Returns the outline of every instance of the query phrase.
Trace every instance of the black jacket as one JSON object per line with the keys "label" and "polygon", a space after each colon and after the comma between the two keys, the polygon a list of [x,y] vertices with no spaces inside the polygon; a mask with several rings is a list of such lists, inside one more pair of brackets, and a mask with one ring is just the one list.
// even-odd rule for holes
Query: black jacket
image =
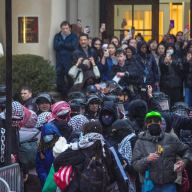
{"label": "black jacket", "polygon": [[113,73],[113,76],[115,76],[117,72],[125,72],[125,76],[119,81],[119,85],[124,86],[133,85],[137,86],[137,87],[143,83],[142,73],[142,69],[141,68],[137,63],[135,59],[131,59],[126,61],[124,66],[120,67],[122,66],[117,65],[113,65],[112,69]]}
{"label": "black jacket", "polygon": [[87,58],[93,57],[96,63],[97,63],[97,56],[95,50],[93,48],[89,47],[88,48],[87,55],[80,45],[79,46],[73,53],[73,64],[77,64],[76,63],[80,57],[84,58],[85,59],[89,59]]}
{"label": "black jacket", "polygon": [[177,58],[173,57],[173,60],[171,64],[166,65],[164,61],[165,58],[164,57],[160,59],[159,65],[161,73],[160,83],[160,87],[162,87],[166,89],[173,88],[178,88],[183,86],[182,77],[183,67],[182,63],[180,59],[175,59]]}
{"label": "black jacket", "polygon": [[185,86],[188,88],[192,88],[192,61],[187,61],[185,59],[183,64],[185,77],[184,78]]}
{"label": "black jacket", "polygon": [[138,53],[136,55],[136,59],[142,71],[143,78],[144,82],[144,85],[153,85],[158,82],[159,82],[159,73],[157,64],[153,55],[148,53],[144,55],[141,51],[141,47],[145,44],[147,44],[144,42],[140,42],[142,43],[138,43]]}
{"label": "black jacket", "polygon": [[30,98],[22,103],[24,106],[30,110],[34,111],[35,112],[39,111],[38,110],[36,103],[34,103],[34,100],[31,96]]}

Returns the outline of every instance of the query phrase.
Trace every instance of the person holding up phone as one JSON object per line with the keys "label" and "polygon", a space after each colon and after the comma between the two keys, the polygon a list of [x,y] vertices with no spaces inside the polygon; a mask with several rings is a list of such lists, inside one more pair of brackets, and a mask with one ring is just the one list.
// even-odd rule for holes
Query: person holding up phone
{"label": "person holding up phone", "polygon": [[104,49],[103,54],[103,56],[101,62],[99,66],[101,74],[102,75],[101,78],[102,81],[112,80],[113,77],[112,70],[113,65],[116,65],[117,63],[117,59],[115,54],[116,54],[117,47],[116,46],[114,43],[110,43],[110,45],[109,43],[107,49]]}
{"label": "person holding up phone", "polygon": [[99,38],[96,37],[92,39],[92,45],[91,45],[93,49],[95,49],[97,59],[98,63],[99,61],[100,63],[103,56],[102,44],[102,40]]}
{"label": "person holding up phone", "polygon": [[181,58],[177,57],[176,53],[175,55],[176,50],[174,45],[173,44],[169,44],[166,49],[166,56],[161,58],[159,62],[160,71],[161,75],[160,80],[160,85],[161,91],[168,95],[170,99],[170,103],[172,107],[173,106],[175,102],[181,101],[182,100],[182,96],[183,80],[182,81],[183,75],[183,64]]}

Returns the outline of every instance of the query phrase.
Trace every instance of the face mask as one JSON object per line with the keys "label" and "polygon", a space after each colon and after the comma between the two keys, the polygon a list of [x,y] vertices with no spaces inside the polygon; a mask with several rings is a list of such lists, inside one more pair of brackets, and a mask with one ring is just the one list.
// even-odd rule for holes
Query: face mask
{"label": "face mask", "polygon": [[113,118],[114,120],[113,116],[103,116],[101,117],[102,123],[106,126],[110,126],[113,122]]}
{"label": "face mask", "polygon": [[161,132],[161,129],[159,124],[152,124],[148,127],[149,133],[153,136],[159,136]]}
{"label": "face mask", "polygon": [[171,55],[175,52],[174,51],[173,49],[169,49],[168,51],[167,49],[167,53],[170,55]]}
{"label": "face mask", "polygon": [[43,137],[43,139],[45,143],[50,143],[48,142],[52,141],[54,136],[52,135],[47,135]]}

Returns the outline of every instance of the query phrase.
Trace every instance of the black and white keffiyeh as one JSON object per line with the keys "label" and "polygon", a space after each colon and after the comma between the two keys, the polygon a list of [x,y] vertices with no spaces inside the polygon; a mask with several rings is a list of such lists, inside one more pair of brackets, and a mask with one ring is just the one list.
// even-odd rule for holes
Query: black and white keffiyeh
{"label": "black and white keffiyeh", "polygon": [[128,161],[129,165],[131,165],[132,157],[132,149],[130,139],[134,137],[136,135],[133,133],[131,134],[130,134],[124,138],[118,146],[118,150],[119,152],[122,156],[124,158]]}
{"label": "black and white keffiyeh", "polygon": [[86,116],[79,114],[81,115],[77,115],[73,117],[69,120],[68,125],[71,126],[74,132],[81,132],[82,130],[83,125],[88,122],[90,121],[85,117]]}

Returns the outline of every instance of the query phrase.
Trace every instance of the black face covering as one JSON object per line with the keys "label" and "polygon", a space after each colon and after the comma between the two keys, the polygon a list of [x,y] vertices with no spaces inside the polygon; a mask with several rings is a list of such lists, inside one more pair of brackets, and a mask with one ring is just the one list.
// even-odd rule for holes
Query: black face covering
{"label": "black face covering", "polygon": [[153,136],[159,136],[161,132],[161,129],[159,124],[152,124],[148,127],[149,133]]}

